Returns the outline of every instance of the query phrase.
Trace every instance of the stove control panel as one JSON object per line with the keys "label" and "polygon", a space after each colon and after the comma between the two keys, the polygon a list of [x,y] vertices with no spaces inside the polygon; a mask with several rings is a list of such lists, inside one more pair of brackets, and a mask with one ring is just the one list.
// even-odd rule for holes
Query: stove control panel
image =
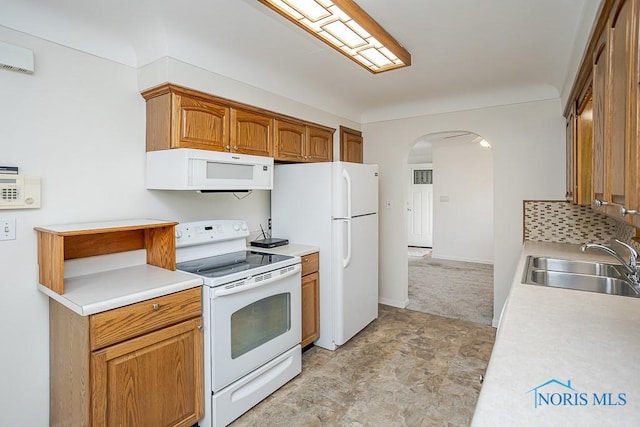
{"label": "stove control panel", "polygon": [[229,240],[243,239],[249,236],[249,229],[246,221],[240,220],[205,220],[202,221],[189,222],[177,224],[175,228],[176,246],[179,247],[197,245],[206,243],[221,242]]}

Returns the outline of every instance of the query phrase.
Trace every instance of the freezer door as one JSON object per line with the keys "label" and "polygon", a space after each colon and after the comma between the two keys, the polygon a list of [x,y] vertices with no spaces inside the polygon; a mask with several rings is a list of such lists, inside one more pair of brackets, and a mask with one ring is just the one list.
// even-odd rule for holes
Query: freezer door
{"label": "freezer door", "polygon": [[334,218],[346,218],[378,212],[378,165],[373,165],[343,162],[334,162],[333,179],[334,208],[332,214]]}
{"label": "freezer door", "polygon": [[334,220],[334,240],[335,256],[334,260],[335,306],[334,341],[338,345],[342,345],[372,321],[378,317],[378,220],[376,213],[347,220]]}

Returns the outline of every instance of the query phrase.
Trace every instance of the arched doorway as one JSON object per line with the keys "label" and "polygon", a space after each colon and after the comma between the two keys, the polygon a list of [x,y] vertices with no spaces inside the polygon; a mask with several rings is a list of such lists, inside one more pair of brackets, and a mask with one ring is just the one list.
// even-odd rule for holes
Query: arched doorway
{"label": "arched doorway", "polygon": [[[480,135],[466,131],[449,131],[425,135],[415,141],[407,159],[408,178],[407,204],[408,280],[409,304],[407,308],[488,324],[492,321],[493,307],[493,158],[489,144]],[[429,249],[418,250],[431,247],[432,253],[425,253]]]}

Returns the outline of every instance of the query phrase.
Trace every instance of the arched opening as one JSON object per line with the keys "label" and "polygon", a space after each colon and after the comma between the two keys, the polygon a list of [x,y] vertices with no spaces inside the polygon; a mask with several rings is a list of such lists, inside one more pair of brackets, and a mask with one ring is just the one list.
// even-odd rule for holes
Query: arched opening
{"label": "arched opening", "polygon": [[407,159],[407,231],[408,285],[409,309],[491,325],[493,314],[493,158],[490,145],[483,137],[475,133],[463,130],[434,133],[422,136],[414,142]]}

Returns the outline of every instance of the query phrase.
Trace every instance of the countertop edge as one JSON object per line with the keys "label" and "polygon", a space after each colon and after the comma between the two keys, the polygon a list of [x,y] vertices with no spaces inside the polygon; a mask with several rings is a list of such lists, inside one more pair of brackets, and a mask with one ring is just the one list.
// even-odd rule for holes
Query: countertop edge
{"label": "countertop edge", "polygon": [[[80,302],[82,298],[87,299],[87,294],[92,292],[90,279],[82,290],[83,295],[78,299],[73,293],[58,294],[42,284],[38,283],[38,290],[79,315],[86,316],[110,310],[154,298],[197,287],[202,285],[202,279],[196,276],[191,277],[186,273],[167,270],[147,265],[138,268],[147,268],[162,275],[159,285],[139,288],[135,285],[138,281],[137,275],[131,274],[132,279],[130,283],[125,283],[123,288],[117,289],[110,295],[90,301]],[[102,280],[112,272],[101,272]],[[121,280],[123,273],[126,277],[126,272],[122,273],[123,269],[119,272]]]}

